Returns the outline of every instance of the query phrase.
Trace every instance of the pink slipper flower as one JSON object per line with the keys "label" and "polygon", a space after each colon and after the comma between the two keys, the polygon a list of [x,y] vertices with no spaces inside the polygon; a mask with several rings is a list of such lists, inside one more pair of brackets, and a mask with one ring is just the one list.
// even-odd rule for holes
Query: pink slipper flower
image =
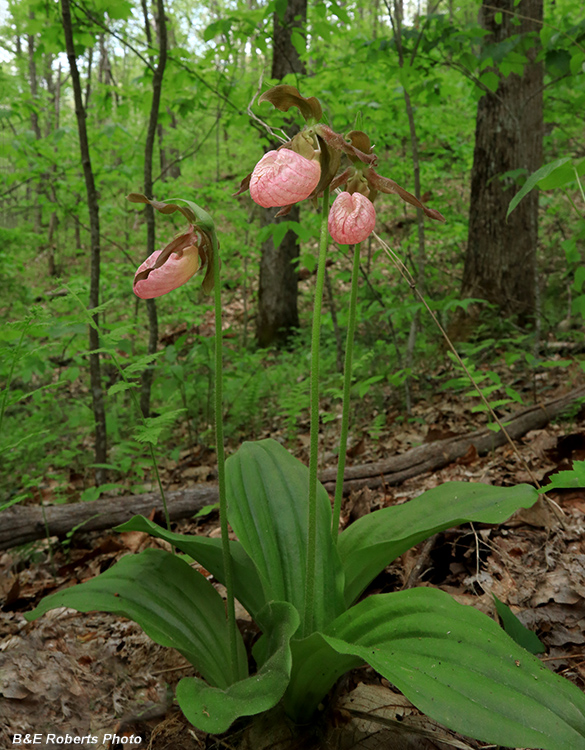
{"label": "pink slipper flower", "polygon": [[158,250],[151,254],[139,267],[134,277],[134,292],[139,298],[148,299],[162,296],[184,284],[200,269],[201,259],[199,247],[200,239],[198,232],[191,226],[188,231],[174,240],[162,250]]}
{"label": "pink slipper flower", "polygon": [[271,151],[265,154],[257,164],[251,175],[249,188],[252,199],[258,204],[266,208],[287,206],[303,200],[310,196],[318,185],[321,173],[320,166],[317,161],[308,159],[289,149],[283,148],[277,151]]}
{"label": "pink slipper flower", "polygon": [[376,220],[376,213],[373,203],[361,193],[353,193],[343,192],[336,197],[331,207],[328,222],[329,233],[334,240],[340,244],[357,244],[366,239],[374,229]]}

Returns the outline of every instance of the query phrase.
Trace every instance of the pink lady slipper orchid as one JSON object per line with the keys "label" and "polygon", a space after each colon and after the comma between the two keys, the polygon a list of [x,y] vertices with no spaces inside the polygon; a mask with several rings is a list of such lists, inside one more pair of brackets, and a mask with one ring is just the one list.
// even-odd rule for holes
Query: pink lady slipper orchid
{"label": "pink lady slipper orchid", "polygon": [[196,273],[206,268],[206,272],[202,285],[203,291],[208,294],[214,289],[214,255],[219,246],[212,217],[198,205],[186,199],[176,199],[187,205],[179,205],[173,202],[158,201],[137,193],[131,193],[126,197],[131,203],[148,204],[164,215],[180,212],[189,222],[188,230],[174,239],[162,250],[155,251],[139,266],[134,279],[134,291],[137,296],[144,299],[159,297],[183,285]]}
{"label": "pink lady slipper orchid", "polygon": [[373,203],[359,192],[352,193],[342,192],[335,199],[331,207],[328,222],[328,227],[331,237],[340,244],[357,244],[366,239],[374,229],[376,220],[376,213]]}
{"label": "pink lady slipper orchid", "polygon": [[134,279],[134,294],[143,299],[147,299],[159,297],[183,285],[199,270],[202,260],[199,246],[201,242],[201,236],[194,227],[190,226],[187,232],[176,238],[162,250],[158,250],[153,253],[139,266]]}
{"label": "pink lady slipper orchid", "polygon": [[249,184],[250,194],[254,202],[265,208],[287,206],[306,199],[311,195],[319,183],[321,172],[319,162],[307,158],[296,152],[286,148],[266,153],[257,164],[252,173]]}

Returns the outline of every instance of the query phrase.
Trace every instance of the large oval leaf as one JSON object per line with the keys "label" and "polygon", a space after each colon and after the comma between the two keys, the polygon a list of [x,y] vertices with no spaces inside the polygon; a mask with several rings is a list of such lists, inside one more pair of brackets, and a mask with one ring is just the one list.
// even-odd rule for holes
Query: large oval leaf
{"label": "large oval leaf", "polygon": [[[229,520],[243,547],[255,564],[262,583],[266,600],[288,601],[301,613],[304,608],[308,513],[309,469],[292,456],[274,440],[245,442],[234,456],[226,461],[226,478]],[[343,573],[340,559],[331,537],[331,505],[325,489],[318,483],[317,494],[317,550],[315,578],[315,627],[321,629],[343,611]]]}
{"label": "large oval leaf", "polygon": [[292,641],[293,666],[288,687],[284,696],[283,704],[288,715],[295,721],[301,724],[309,721],[319,705],[338,679],[349,670],[363,665],[364,660],[360,657],[349,654],[340,653],[325,641],[321,633],[316,632],[303,639]]}
{"label": "large oval leaf", "polygon": [[82,612],[103,611],[124,616],[138,623],[150,638],[161,645],[174,648],[184,655],[211,685],[224,688],[247,675],[247,661],[244,644],[238,631],[238,664],[234,674],[231,666],[228,631],[224,603],[219,594],[207,580],[182,560],[163,550],[148,549],[137,555],[128,555],[102,574],[82,584],[62,590],[44,598],[37,608],[25,615],[27,620],[34,620],[49,610],[59,607],[69,607]]}
{"label": "large oval leaf", "polygon": [[483,741],[509,746],[547,750],[585,750],[585,695],[573,684],[550,671],[535,657],[520,647],[492,620],[472,607],[458,604],[447,594],[436,589],[421,588],[407,591],[369,597],[347,611],[334,622],[322,638],[339,653],[361,657],[401,690],[420,710],[451,729]]}
{"label": "large oval leaf", "polygon": [[530,508],[539,497],[537,491],[529,485],[524,484],[506,488],[460,482],[447,482],[402,505],[385,508],[364,516],[351,525],[340,535],[338,547],[345,571],[345,600],[348,605],[352,603],[376,576],[391,562],[413,546],[436,533],[466,522],[500,523],[508,518],[519,508]]}
{"label": "large oval leaf", "polygon": [[[225,583],[222,544],[221,539],[204,537],[193,535],[185,535],[169,531],[142,516],[134,516],[132,519],[114,529],[119,532],[134,531],[141,531],[166,541],[173,545],[205,567],[220,583]],[[254,565],[238,541],[230,541],[230,553],[232,558],[233,570],[234,595],[254,619],[265,604],[262,587]]]}
{"label": "large oval leaf", "polygon": [[287,602],[270,602],[258,616],[259,625],[266,633],[267,659],[257,673],[231,685],[225,689],[213,688],[196,678],[183,678],[177,686],[177,699],[182,710],[188,720],[201,730],[216,734],[226,731],[238,717],[254,715],[270,709],[278,703],[288,685],[292,661],[290,642],[292,636],[299,626],[300,618],[295,608]]}

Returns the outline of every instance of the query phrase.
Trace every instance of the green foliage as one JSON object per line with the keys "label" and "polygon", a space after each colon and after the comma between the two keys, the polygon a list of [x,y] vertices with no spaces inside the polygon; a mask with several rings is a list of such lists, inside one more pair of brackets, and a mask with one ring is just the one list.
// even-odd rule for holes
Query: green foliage
{"label": "green foliage", "polygon": [[[89,233],[69,78],[56,75],[64,47],[58,4],[13,2],[0,36],[10,59],[0,65],[0,126],[6,147],[0,154],[0,234],[2,313],[14,322],[0,327],[2,509],[22,500],[45,501],[62,502],[73,496],[91,501],[105,492],[138,491],[152,479],[147,450],[163,441],[172,457],[212,441],[212,394],[215,371],[208,302],[192,284],[157,302],[162,348],[148,356],[145,306],[130,304],[132,275],[144,256],[145,214],[120,199],[141,184],[144,133],[150,105],[152,74],[148,57],[157,53],[135,21],[142,11],[136,2],[93,1],[73,8],[74,35],[83,81],[102,232],[102,306],[98,309],[109,444],[109,483],[94,488],[91,474],[87,315],[79,311],[87,295]],[[207,681],[187,677],[179,683],[178,700],[188,719],[206,731],[222,732],[238,717],[265,711],[282,699],[291,716],[307,721],[339,675],[367,661],[419,706],[451,727],[493,743],[580,750],[585,747],[583,695],[545,669],[487,618],[432,589],[355,599],[392,559],[435,532],[469,520],[496,523],[537,498],[533,489],[446,484],[403,506],[378,511],[342,533],[337,550],[330,540],[331,515],[324,489],[319,485],[315,633],[300,639],[307,541],[307,470],[276,443],[245,444],[228,462],[231,522],[240,539],[229,544],[236,595],[264,633],[254,650],[257,671],[249,676],[240,637],[236,665],[230,659],[223,603],[209,583],[183,561],[157,550],[126,558],[97,579],[46,598],[33,616],[59,605],[114,611],[137,620],[156,641],[180,649]],[[284,4],[220,4],[167,6],[174,37],[163,85],[155,163],[162,166],[154,190],[194,199],[215,217],[221,238],[226,329],[223,426],[231,448],[267,427],[286,443],[306,431],[309,369],[305,352],[316,259],[314,240],[319,217],[304,205],[300,221],[261,226],[260,212],[246,199],[231,196],[270,141],[257,119],[258,134],[249,135],[249,106],[271,54],[272,15],[284,13]],[[449,234],[427,229],[426,295],[446,327],[456,311],[478,301],[460,299],[459,281],[467,228],[466,176],[472,163],[475,104],[506,76],[524,71],[533,39],[516,35],[500,44],[485,44],[485,32],[465,5],[403,23],[404,66],[398,63],[397,41],[382,7],[326,0],[308,7],[307,36],[292,38],[307,65],[304,93],[328,98],[325,119],[338,130],[366,129],[376,144],[380,171],[412,187],[411,143],[403,92],[411,97],[419,135],[421,180],[449,220]],[[401,387],[407,376],[424,397],[438,387],[431,375],[441,354],[435,329],[422,317],[413,363],[404,363],[411,320],[421,309],[374,244],[363,252],[352,392],[360,400],[356,427],[382,439],[388,402],[402,402]],[[563,187],[569,204],[577,202],[585,162],[581,155],[582,124],[574,113],[585,110],[583,18],[576,0],[548,4],[540,38],[545,66],[546,166],[525,180],[525,172],[501,176],[520,185],[509,211],[532,187]],[[261,243],[270,236],[277,247],[289,228],[300,238],[300,332],[289,351],[257,351],[250,345]],[[541,273],[543,324],[552,330],[567,311],[585,316],[582,264],[583,221],[558,191],[543,194]],[[527,396],[514,379],[563,362],[547,362],[532,347],[536,337],[517,334],[486,307],[486,317],[465,349],[465,364],[493,408],[526,403]],[[219,539],[180,536],[138,516],[120,529],[145,531],[170,543],[225,582],[227,573]],[[414,267],[417,241],[412,211],[390,201],[377,209],[380,234]],[[331,400],[341,393],[332,309],[325,309],[322,322],[321,382]],[[329,272],[339,327],[347,325],[349,260],[338,250]],[[152,417],[144,424],[132,404],[143,372],[154,363]],[[468,377],[454,362],[445,386],[465,399],[476,398]],[[555,477],[552,486],[584,486],[582,465]],[[159,227],[157,241],[163,245],[180,225]],[[31,38],[31,60],[13,41]],[[272,127],[289,127],[289,114],[277,113]],[[322,424],[335,414],[333,405],[323,404]],[[31,90],[33,62],[39,77],[36,94]],[[31,321],[28,316],[33,301],[40,305]]]}
{"label": "green foliage", "polygon": [[532,654],[544,653],[546,649],[535,633],[526,628],[514,614],[508,606],[492,594],[494,599],[496,609],[505,631],[513,640]]}
{"label": "green foliage", "polygon": [[510,203],[507,213],[508,217],[521,200],[526,195],[536,186],[543,190],[550,190],[556,188],[563,187],[568,184],[579,180],[581,176],[585,175],[585,158],[577,160],[572,160],[571,157],[563,157],[545,165],[529,176],[521,190],[516,194]]}
{"label": "green foliage", "polygon": [[539,490],[542,493],[555,489],[580,489],[585,487],[585,461],[574,461],[572,469],[558,472],[554,474],[550,477],[550,482]]}
{"label": "green foliage", "polygon": [[[331,513],[326,494],[321,487],[318,520],[319,565],[316,573],[317,609],[315,631],[300,640],[297,635],[304,590],[308,469],[272,440],[244,444],[227,465],[230,521],[241,542],[232,542],[236,594],[256,619],[264,635],[254,650],[260,671],[253,677],[227,675],[225,620],[215,621],[222,602],[209,583],[172,554],[153,549],[125,559],[94,580],[47,597],[27,619],[34,619],[52,607],[67,605],[82,611],[97,607],[135,618],[157,642],[177,647],[207,678],[209,686],[195,677],[181,680],[176,697],[189,720],[207,731],[224,732],[236,717],[266,711],[283,697],[288,713],[298,721],[306,721],[342,672],[365,661],[398,686],[419,708],[451,728],[486,741],[557,750],[585,748],[585,698],[575,686],[550,672],[478,610],[457,604],[444,592],[426,589],[372,596],[351,607],[351,602],[387,563],[421,540],[464,519],[496,523],[519,507],[530,507],[539,495],[526,485],[508,489],[448,482],[407,504],[381,510],[361,519],[340,535],[339,557],[330,534]],[[119,530],[148,530],[169,541],[213,570],[220,582],[224,578],[218,540],[173,534],[138,516]],[[182,594],[171,596],[177,586]],[[345,578],[345,610],[342,591]]]}
{"label": "green foliage", "polygon": [[126,556],[103,574],[89,581],[83,586],[75,587],[74,597],[67,589],[44,599],[35,612],[35,617],[54,607],[71,606],[83,612],[99,609],[122,615],[136,621],[154,641],[164,646],[177,648],[211,685],[223,688],[242,678],[246,672],[245,650],[241,639],[239,646],[239,662],[236,673],[232,672],[227,645],[227,627],[222,599],[206,578],[173,555],[160,550],[149,549],[137,555]]}
{"label": "green foliage", "polygon": [[[14,321],[25,319],[35,299],[53,322],[42,334],[33,329],[22,342],[26,353],[7,402],[4,428],[11,438],[0,473],[6,497],[29,494],[51,467],[65,497],[69,483],[66,466],[84,491],[93,483],[85,444],[93,426],[89,412],[85,323],[70,298],[57,298],[58,284],[47,272],[49,222],[53,213],[58,221],[51,245],[57,271],[68,285],[85,287],[88,267],[88,221],[69,81],[62,81],[59,118],[55,118],[56,56],[64,44],[58,7],[34,3],[34,19],[25,3],[13,3],[1,33],[10,60],[2,63],[3,102],[0,121],[6,147],[0,155],[3,180],[0,235],[4,315]],[[400,70],[392,28],[371,9],[326,2],[309,7],[306,93],[327,97],[327,121],[342,130],[350,130],[359,111],[359,127],[369,132],[379,154],[380,170],[412,186],[408,124],[402,94],[406,85],[413,101],[420,142],[421,183],[432,187],[449,220],[449,236],[430,228],[427,233],[427,289],[447,325],[456,307],[466,305],[456,288],[467,216],[460,176],[468,173],[473,156],[474,102],[496,79],[525,64],[526,44],[518,37],[502,45],[483,48],[484,31],[462,6],[450,15],[440,10],[414,24],[404,19],[402,45],[411,64]],[[264,151],[256,136],[244,137],[250,121],[245,111],[258,86],[257,68],[269,60],[273,7],[220,6],[197,9],[197,24],[184,24],[186,9],[167,8],[175,37],[165,75],[159,121],[165,132],[154,161],[179,159],[181,177],[172,177],[169,169],[154,185],[197,201],[215,216],[222,235],[223,278],[240,306],[245,282],[248,330],[233,329],[249,343],[261,239],[264,234],[279,242],[286,227],[297,233],[301,246],[300,270],[315,271],[314,237],[318,218],[307,205],[299,221],[259,226],[259,215],[246,199],[233,200],[232,192]],[[129,307],[132,274],[143,257],[145,231],[142,213],[120,198],[141,183],[143,170],[141,141],[150,104],[151,75],[145,34],[132,19],[132,3],[98,2],[72,10],[83,83],[88,85],[87,119],[100,204],[103,299],[111,302],[99,327],[109,334],[103,348],[118,354],[136,390],[148,341],[144,309]],[[412,368],[403,367],[410,319],[416,310],[405,287],[375,250],[362,264],[369,278],[360,290],[353,393],[364,398],[364,418],[400,394],[405,376],[424,389],[427,373],[439,354],[436,334],[423,318]],[[309,368],[298,352],[306,341],[302,333],[295,352],[266,353],[230,345],[226,365],[225,429],[233,446],[268,423],[279,425],[291,445],[302,428]],[[565,157],[578,165],[579,124],[573,113],[584,108],[582,20],[573,1],[546,8],[541,37],[547,64],[545,111],[552,130],[545,143],[548,163]],[[208,336],[190,331],[165,347],[156,364],[151,403],[154,413],[183,410],[161,435],[180,451],[207,441],[211,422],[212,361]],[[585,315],[580,273],[582,230],[553,192],[545,194],[543,269],[550,282],[544,290],[543,311],[548,328],[565,317],[568,304],[564,273],[573,272],[572,314]],[[128,391],[105,354],[104,367],[111,465],[117,467],[113,479],[134,488],[150,481],[135,434],[136,419]],[[185,319],[197,327],[208,313],[207,302],[191,287],[157,303],[161,331],[175,330]],[[402,207],[390,202],[379,208],[379,229],[404,257],[414,254],[415,227],[395,235],[385,229],[405,217]],[[326,389],[339,389],[342,381],[336,376],[334,331],[329,311],[324,314],[323,358]],[[14,52],[14,28],[33,36],[39,84],[36,99],[31,99],[28,60]],[[343,328],[349,264],[340,254],[329,271],[340,324]],[[559,253],[546,222],[566,227],[570,267],[548,269]],[[112,81],[95,53],[90,81],[87,53],[106,26],[123,41],[103,37]],[[307,310],[310,283],[301,283],[300,311]],[[503,380],[495,400],[512,398],[504,389],[513,385]],[[37,112],[42,137],[34,135],[31,118]],[[275,127],[285,122],[286,113],[276,113]],[[50,418],[55,441],[43,430]],[[160,227],[160,243],[172,230]],[[7,374],[0,363],[2,386]],[[42,225],[34,229],[38,210]],[[244,385],[240,373],[251,373]]]}

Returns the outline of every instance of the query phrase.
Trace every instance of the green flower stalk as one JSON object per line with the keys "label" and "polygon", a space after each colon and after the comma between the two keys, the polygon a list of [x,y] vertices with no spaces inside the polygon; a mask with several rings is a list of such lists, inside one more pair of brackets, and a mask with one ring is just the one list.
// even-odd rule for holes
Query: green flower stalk
{"label": "green flower stalk", "polygon": [[319,424],[319,353],[322,302],[324,286],[326,255],[328,243],[328,229],[327,224],[329,208],[329,189],[327,185],[323,194],[319,252],[316,282],[312,334],[310,393],[310,452],[309,475],[309,500],[305,595],[305,607],[302,623],[304,635],[309,635],[313,630],[314,588],[316,557],[317,523],[317,487]]}
{"label": "green flower stalk", "polygon": [[335,544],[337,543],[340,514],[343,492],[343,484],[347,450],[347,442],[349,421],[351,384],[352,380],[353,346],[356,323],[357,295],[359,268],[360,243],[354,246],[348,325],[344,367],[344,379],[342,417],[340,443],[332,522],[332,533]]}
{"label": "green flower stalk", "polygon": [[196,273],[206,269],[202,287],[206,293],[214,292],[215,329],[215,392],[214,403],[220,522],[227,602],[227,614],[230,643],[230,654],[233,673],[237,672],[238,657],[237,652],[237,631],[233,585],[233,569],[229,545],[229,536],[225,474],[225,458],[222,413],[222,327],[219,247],[212,217],[195,203],[179,198],[187,206],[180,206],[172,202],[162,202],[151,200],[140,194],[132,193],[127,199],[135,203],[148,203],[165,215],[179,211],[189,222],[188,230],[172,241],[161,251],[155,251],[139,268],[134,279],[134,290],[137,295],[145,298],[161,296],[184,284]]}

